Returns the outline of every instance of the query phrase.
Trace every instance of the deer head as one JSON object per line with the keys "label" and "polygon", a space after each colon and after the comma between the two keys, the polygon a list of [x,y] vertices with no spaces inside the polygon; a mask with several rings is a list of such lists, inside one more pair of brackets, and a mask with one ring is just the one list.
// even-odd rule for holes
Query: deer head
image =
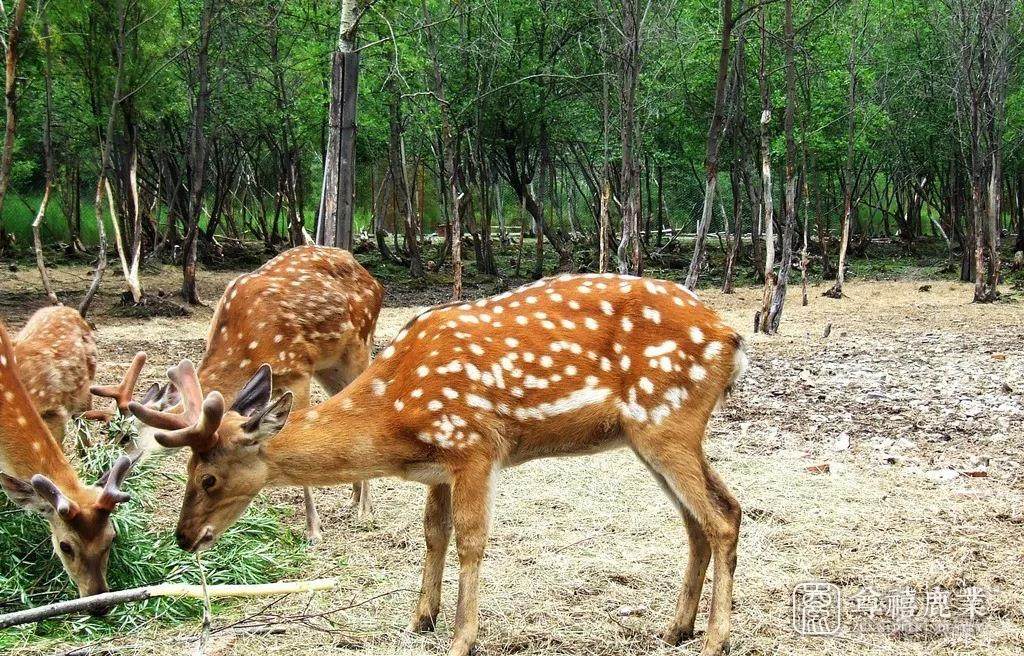
{"label": "deer head", "polygon": [[187,468],[185,496],[176,532],[177,544],[186,551],[198,551],[212,546],[224,531],[236,521],[266,482],[268,471],[262,453],[263,444],[283,427],[292,406],[292,396],[289,391],[271,402],[272,379],[271,366],[264,364],[240,391],[231,407],[226,410],[222,395],[215,390],[204,397],[196,371],[190,361],[185,360],[167,372],[170,382],[181,391],[183,410],[181,414],[157,411],[138,403],[130,404],[131,412],[147,425],[159,431],[155,435],[156,442],[167,448],[189,447],[192,452]]}
{"label": "deer head", "polygon": [[[130,496],[121,490],[121,485],[138,458],[121,455],[95,486],[66,486],[65,490],[44,474],[36,474],[26,481],[0,472],[0,484],[9,498],[16,504],[26,509],[41,514],[50,524],[53,549],[77,587],[81,598],[109,591],[106,576],[110,551],[116,535],[110,518],[118,504],[128,501]],[[98,614],[106,613],[106,609],[98,609]]]}
{"label": "deer head", "polygon": [[[146,360],[146,352],[138,352],[123,376],[122,380],[118,385],[102,386],[93,386],[89,389],[93,395],[113,399],[116,404],[117,412],[123,416],[132,416],[130,408],[138,379]],[[181,400],[179,392],[173,383],[168,382],[163,384],[153,383],[146,391],[139,403],[149,409],[165,412],[179,405]],[[155,446],[155,429],[136,419],[138,436],[134,444],[138,450],[145,452],[151,451]],[[85,413],[86,418],[108,420],[112,418],[113,413],[103,410],[96,410]]]}

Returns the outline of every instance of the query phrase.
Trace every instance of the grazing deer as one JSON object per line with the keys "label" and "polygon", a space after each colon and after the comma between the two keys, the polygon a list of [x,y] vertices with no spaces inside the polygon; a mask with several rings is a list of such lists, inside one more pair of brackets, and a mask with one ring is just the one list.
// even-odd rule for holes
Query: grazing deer
{"label": "grazing deer", "polygon": [[674,645],[691,635],[709,557],[716,559],[713,595],[703,655],[723,653],[728,641],[740,506],[704,456],[702,441],[712,411],[741,376],[747,361],[741,337],[683,287],[671,282],[603,274],[554,278],[477,302],[428,310],[410,322],[351,385],[319,406],[289,413],[294,400],[287,393],[271,402],[270,368],[264,366],[227,407],[217,391],[205,397],[188,361],[169,373],[182,392],[188,412],[174,416],[132,408],[143,420],[169,430],[156,436],[165,447],[191,447],[186,490],[176,535],[179,546],[192,552],[212,545],[264,486],[337,484],[383,476],[395,476],[429,485],[424,521],[427,549],[420,597],[410,628],[432,630],[438,612],[445,554],[453,525],[460,564],[459,591],[451,656],[468,655],[477,635],[479,570],[490,526],[490,510],[498,470],[538,458],[587,454],[627,445],[651,471],[684,519],[690,542],[690,557],[676,611],[663,639]]}
{"label": "grazing deer", "polygon": [[[236,392],[257,372],[262,362],[271,364],[275,392],[291,392],[295,408],[309,406],[311,378],[315,378],[331,396],[339,392],[367,367],[372,349],[375,326],[383,298],[383,287],[345,250],[327,247],[301,246],[282,253],[252,273],[241,275],[227,286],[214,313],[207,339],[207,349],[197,371],[202,388],[220,391],[230,405]],[[304,489],[308,538],[314,542],[320,539],[320,523],[309,486]],[[361,481],[352,485],[359,518],[370,512],[369,484]],[[173,387],[149,391],[151,402],[141,404],[158,411]],[[152,439],[152,430],[139,430],[142,442]],[[97,395],[112,396],[113,389],[93,389]]]}
{"label": "grazing deer", "polygon": [[15,504],[43,515],[50,524],[53,548],[83,597],[108,591],[106,576],[108,559],[115,532],[110,517],[118,505],[128,500],[128,495],[119,489],[134,463],[128,456],[121,456],[101,479],[99,486],[89,486],[82,483],[66,458],[60,445],[53,437],[34,406],[19,376],[14,349],[5,327],[0,322],[0,485]]}
{"label": "grazing deer", "polygon": [[34,405],[58,443],[63,442],[67,420],[73,415],[91,410],[90,386],[96,373],[97,359],[96,345],[90,327],[75,309],[62,306],[44,307],[35,312],[15,338],[14,351],[18,364],[21,381],[27,389]]}

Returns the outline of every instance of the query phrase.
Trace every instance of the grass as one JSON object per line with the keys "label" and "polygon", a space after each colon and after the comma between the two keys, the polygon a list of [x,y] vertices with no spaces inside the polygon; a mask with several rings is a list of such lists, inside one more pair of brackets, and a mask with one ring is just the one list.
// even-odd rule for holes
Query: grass
{"label": "grass", "polygon": [[[199,570],[193,556],[178,549],[169,530],[152,526],[152,514],[159,503],[158,489],[162,476],[157,458],[141,461],[124,486],[133,498],[112,514],[118,536],[112,549],[108,572],[111,589],[124,589],[159,583],[199,583]],[[281,525],[278,512],[264,503],[256,503],[215,548],[203,555],[209,583],[257,584],[276,581],[297,573],[307,558],[303,540]],[[74,588],[51,547],[48,524],[40,518],[17,508],[5,500],[0,507],[0,549],[9,565],[0,570],[0,611],[7,612],[75,596]],[[0,631],[0,652],[40,640],[91,639],[135,630],[152,621],[177,622],[202,615],[200,601],[159,598],[118,607],[103,619],[74,617]],[[95,481],[121,453],[121,449],[96,435],[90,449],[79,449],[79,471],[85,481]],[[128,422],[117,422],[109,431],[116,436],[128,430]],[[75,430],[79,436],[91,429],[76,421]]]}

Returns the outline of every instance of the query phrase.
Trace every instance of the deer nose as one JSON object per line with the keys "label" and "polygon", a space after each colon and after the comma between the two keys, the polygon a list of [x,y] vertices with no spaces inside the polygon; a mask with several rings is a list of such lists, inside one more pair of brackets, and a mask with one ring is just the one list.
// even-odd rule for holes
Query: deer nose
{"label": "deer nose", "polygon": [[190,550],[193,544],[193,540],[188,537],[181,529],[175,530],[175,536],[176,542],[180,549],[187,551],[191,551]]}

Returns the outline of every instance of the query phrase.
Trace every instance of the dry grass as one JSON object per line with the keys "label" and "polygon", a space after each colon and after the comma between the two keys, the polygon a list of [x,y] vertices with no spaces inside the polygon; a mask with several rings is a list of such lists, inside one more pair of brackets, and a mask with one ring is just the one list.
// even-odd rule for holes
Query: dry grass
{"label": "dry grass", "polygon": [[[733,654],[1020,654],[1024,649],[1022,506],[1024,499],[1024,355],[1024,311],[1017,303],[971,306],[969,288],[942,282],[921,293],[918,283],[860,283],[849,286],[851,297],[840,302],[824,299],[816,288],[807,309],[791,296],[780,336],[750,338],[751,373],[713,423],[707,450],[745,509],[737,572]],[[501,474],[492,539],[483,574],[481,653],[540,655],[694,654],[698,642],[671,649],[655,640],[673,606],[686,556],[683,525],[641,465],[626,451],[585,458],[538,461]],[[409,482],[374,481],[376,516],[362,524],[353,517],[344,488],[318,491],[326,538],[313,552],[308,578],[338,574],[347,582],[340,592],[278,602],[271,613],[311,614],[370,600],[317,623],[329,632],[294,623],[281,635],[218,636],[214,648],[225,654],[298,654],[324,650],[378,655],[443,653],[452,630],[457,562],[450,554],[437,636],[412,636],[402,631],[415,600],[423,549],[420,518],[425,489]],[[790,593],[795,582],[829,580],[848,594],[868,585],[878,590],[973,585],[992,591],[989,609],[971,640],[850,631],[838,638],[802,638],[791,627]],[[175,358],[201,350],[208,311],[184,320],[98,320],[105,378],[112,378],[137,347],[152,353],[146,375],[153,378]],[[198,626],[157,626],[115,642],[126,654],[180,654]],[[746,333],[760,292],[746,288],[730,298],[708,291],[703,297]],[[978,458],[990,458],[989,476],[935,483],[925,473],[941,467],[965,468]],[[416,309],[388,307],[379,325],[378,342],[386,342]],[[215,628],[260,610],[266,602],[251,601],[215,618]],[[170,485],[167,508],[154,521],[171,528],[180,491]],[[289,508],[301,507],[298,490],[276,490],[269,498]],[[849,450],[833,451],[836,436],[845,431],[852,438]],[[209,282],[206,297],[214,298],[227,273]],[[809,474],[808,465],[830,462],[830,474]],[[298,511],[289,521],[300,531],[303,519]],[[697,625],[704,626],[708,588]],[[821,338],[826,324],[833,323],[831,337]],[[48,645],[45,652],[73,647]]]}

